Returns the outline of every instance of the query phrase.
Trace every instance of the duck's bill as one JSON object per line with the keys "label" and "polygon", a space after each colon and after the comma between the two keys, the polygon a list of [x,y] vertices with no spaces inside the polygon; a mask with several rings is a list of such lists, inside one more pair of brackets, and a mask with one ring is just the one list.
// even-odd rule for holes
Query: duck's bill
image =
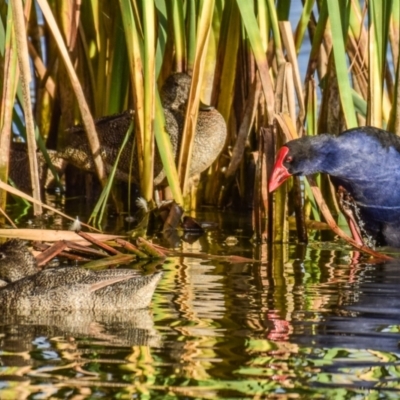
{"label": "duck's bill", "polygon": [[278,153],[276,162],[275,163],[269,183],[269,187],[268,188],[269,192],[273,192],[275,190],[292,175],[291,175],[283,164],[284,161],[289,150],[287,147],[282,147]]}

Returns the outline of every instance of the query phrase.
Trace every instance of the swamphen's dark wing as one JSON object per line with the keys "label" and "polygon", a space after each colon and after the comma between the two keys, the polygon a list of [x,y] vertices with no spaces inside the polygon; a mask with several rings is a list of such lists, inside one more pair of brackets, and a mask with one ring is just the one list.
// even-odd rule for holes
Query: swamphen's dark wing
{"label": "swamphen's dark wing", "polygon": [[269,191],[274,190],[291,175],[307,175],[320,172],[329,174],[333,183],[337,187],[341,186],[349,192],[359,209],[361,218],[365,225],[365,230],[378,244],[400,247],[400,138],[394,134],[372,127],[361,127],[346,131],[338,137],[326,134],[310,137],[306,137],[288,142],[279,151],[269,185]]}

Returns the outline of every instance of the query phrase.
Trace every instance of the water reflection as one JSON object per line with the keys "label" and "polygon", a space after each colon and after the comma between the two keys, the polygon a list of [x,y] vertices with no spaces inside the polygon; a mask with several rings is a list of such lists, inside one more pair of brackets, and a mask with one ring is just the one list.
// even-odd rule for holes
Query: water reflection
{"label": "water reflection", "polygon": [[[40,313],[27,316],[3,315],[0,321],[0,398],[45,398],[49,396],[60,398],[162,398],[254,398],[323,397],[327,398],[363,396],[376,390],[383,396],[396,396],[399,389],[400,280],[398,263],[370,264],[337,243],[313,243],[309,246],[291,245],[258,245],[251,240],[250,219],[235,218],[239,225],[232,226],[232,219],[219,221],[219,228],[192,244],[182,243],[182,250],[222,255],[232,254],[262,260],[256,263],[231,264],[188,257],[169,258],[163,265],[164,275],[155,295],[151,310],[130,314],[96,315],[80,313],[44,315]],[[234,235],[237,240],[226,240]]]}
{"label": "water reflection", "polygon": [[149,310],[110,313],[98,312],[34,312],[29,315],[19,315],[12,312],[2,314],[0,324],[0,398],[12,398],[21,399],[26,398],[32,393],[41,393],[40,398],[57,392],[63,387],[74,387],[78,390],[95,382],[105,380],[104,371],[112,364],[126,363],[123,358],[124,352],[131,357],[144,346],[161,346],[161,336],[154,328],[152,316]]}

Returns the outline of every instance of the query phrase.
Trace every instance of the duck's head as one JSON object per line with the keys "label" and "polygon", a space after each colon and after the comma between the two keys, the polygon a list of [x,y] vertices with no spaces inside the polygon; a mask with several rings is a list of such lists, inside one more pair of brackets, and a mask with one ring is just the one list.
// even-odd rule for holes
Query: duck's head
{"label": "duck's head", "polygon": [[25,242],[19,239],[11,239],[0,246],[0,279],[8,283],[16,281],[30,275],[37,273],[38,271],[36,259],[26,246]]}
{"label": "duck's head", "polygon": [[164,108],[168,108],[172,110],[178,110],[185,106],[188,100],[191,82],[191,78],[188,74],[184,73],[174,73],[168,77],[163,86],[161,90],[161,97]]}

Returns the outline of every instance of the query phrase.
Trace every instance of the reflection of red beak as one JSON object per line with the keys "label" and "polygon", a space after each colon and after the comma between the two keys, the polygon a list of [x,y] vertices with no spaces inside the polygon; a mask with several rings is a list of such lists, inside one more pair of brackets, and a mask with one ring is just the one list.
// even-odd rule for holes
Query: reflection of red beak
{"label": "reflection of red beak", "polygon": [[269,185],[269,192],[271,192],[278,188],[282,183],[288,179],[291,175],[283,164],[284,160],[290,150],[284,146],[279,150],[277,157],[270,180]]}

